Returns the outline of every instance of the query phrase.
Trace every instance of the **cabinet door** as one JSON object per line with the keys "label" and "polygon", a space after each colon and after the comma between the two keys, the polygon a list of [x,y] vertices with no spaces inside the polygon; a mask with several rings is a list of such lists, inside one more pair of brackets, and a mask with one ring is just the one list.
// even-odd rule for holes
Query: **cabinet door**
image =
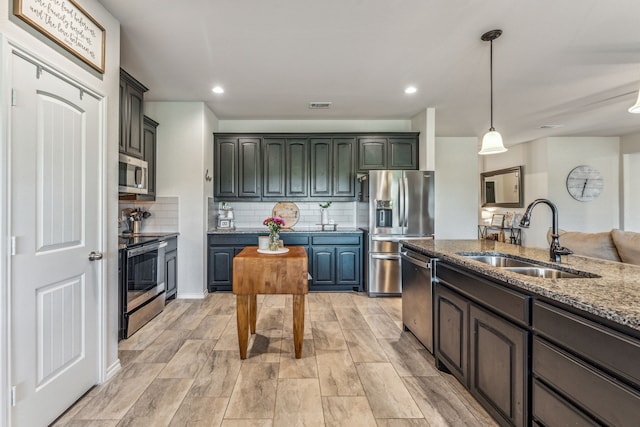
{"label": "cabinet door", "polygon": [[358,143],[358,170],[377,170],[386,169],[387,153],[387,138],[359,138]]}
{"label": "cabinet door", "polygon": [[173,251],[166,253],[165,264],[166,295],[167,299],[168,298],[175,296],[177,289],[177,251]]}
{"label": "cabinet door", "polygon": [[237,165],[238,161],[237,156],[237,138],[220,138],[215,141],[215,172],[214,195],[223,200],[237,197]]}
{"label": "cabinet door", "polygon": [[389,138],[388,143],[388,157],[387,161],[388,169],[418,169],[418,164],[417,154],[418,150],[418,142],[416,138]]}
{"label": "cabinet door", "polygon": [[128,118],[128,107],[126,90],[127,86],[126,81],[121,78],[119,88],[119,153],[126,153],[127,140]]}
{"label": "cabinet door", "polygon": [[144,147],[142,135],[143,125],[143,93],[130,85],[127,85],[126,90],[126,97],[128,105],[128,110],[127,114],[128,122],[128,128],[127,137],[125,141],[126,146],[125,150],[127,154],[142,159],[144,158]]}
{"label": "cabinet door", "polygon": [[312,277],[314,285],[330,285],[335,283],[335,247],[327,247],[315,246],[311,248],[313,261],[312,264]]}
{"label": "cabinet door", "polygon": [[156,190],[156,163],[157,159],[156,152],[157,137],[156,135],[158,123],[145,116],[144,119],[144,129],[143,134],[145,159],[148,165],[148,191],[146,200],[155,200]]}
{"label": "cabinet door", "polygon": [[308,154],[308,147],[307,140],[303,138],[301,139],[287,139],[286,144],[286,175],[285,188],[287,197],[307,197],[309,193],[308,190],[308,165],[309,161]]}
{"label": "cabinet door", "polygon": [[356,165],[355,161],[356,157],[356,146],[354,138],[335,138],[333,142],[333,196],[338,197],[355,197],[356,193],[355,185],[356,181]]}
{"label": "cabinet door", "polygon": [[361,269],[360,265],[361,253],[359,247],[336,247],[336,285],[360,285],[360,273]]}
{"label": "cabinet door", "polygon": [[238,190],[237,197],[241,198],[259,200],[261,197],[261,173],[260,150],[260,138],[239,138],[238,143]]}
{"label": "cabinet door", "polygon": [[285,196],[285,165],[291,162],[285,157],[285,140],[282,138],[264,138],[262,144],[263,181],[262,194],[263,197],[281,197]]}
{"label": "cabinet door", "polygon": [[311,184],[310,197],[330,197],[332,194],[332,171],[331,167],[332,157],[332,142],[330,138],[310,138],[311,158],[311,173],[310,182]]}
{"label": "cabinet door", "polygon": [[217,290],[231,290],[232,282],[232,262],[235,252],[233,247],[210,247],[208,255],[208,289],[210,293]]}
{"label": "cabinet door", "polygon": [[471,303],[470,312],[470,320],[471,336],[469,353],[470,357],[469,378],[469,387],[471,392],[494,417],[514,426],[525,426],[527,421],[527,395],[526,388],[528,383],[527,354],[528,332],[521,328]]}
{"label": "cabinet door", "polygon": [[441,363],[447,367],[453,375],[457,377],[462,384],[467,385],[468,361],[468,310],[469,304],[468,300],[440,285],[436,284],[434,314],[435,312],[434,348],[437,364]]}

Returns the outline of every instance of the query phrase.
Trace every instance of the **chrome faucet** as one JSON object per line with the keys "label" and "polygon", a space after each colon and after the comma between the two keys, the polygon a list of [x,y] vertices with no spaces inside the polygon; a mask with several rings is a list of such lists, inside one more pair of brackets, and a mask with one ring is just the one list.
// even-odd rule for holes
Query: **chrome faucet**
{"label": "chrome faucet", "polygon": [[550,246],[550,260],[559,263],[561,262],[561,255],[568,255],[573,253],[570,249],[560,246],[558,230],[558,216],[557,207],[550,200],[539,198],[529,204],[520,222],[520,227],[527,228],[530,226],[531,213],[534,207],[540,203],[543,203],[549,206],[552,212],[552,232],[551,236],[552,240]]}

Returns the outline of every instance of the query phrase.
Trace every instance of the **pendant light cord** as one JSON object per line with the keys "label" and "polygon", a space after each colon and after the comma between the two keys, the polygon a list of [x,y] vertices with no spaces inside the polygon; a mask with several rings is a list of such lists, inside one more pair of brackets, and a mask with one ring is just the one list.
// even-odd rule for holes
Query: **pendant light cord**
{"label": "pendant light cord", "polygon": [[495,130],[493,126],[493,47],[492,49],[493,44],[493,40],[491,40],[490,43],[490,131],[494,131]]}

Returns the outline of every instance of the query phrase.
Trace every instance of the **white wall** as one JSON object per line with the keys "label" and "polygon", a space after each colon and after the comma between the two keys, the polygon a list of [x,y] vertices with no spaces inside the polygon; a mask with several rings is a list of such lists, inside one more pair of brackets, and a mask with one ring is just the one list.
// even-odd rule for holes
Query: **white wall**
{"label": "white wall", "polygon": [[[497,211],[507,210],[522,213],[528,204],[538,198],[545,198],[550,200],[557,206],[559,227],[564,230],[590,232],[606,231],[619,227],[619,173],[620,137],[552,137],[513,146],[505,153],[482,157],[482,172],[520,165],[524,165],[524,207],[520,209],[498,209]],[[566,190],[566,177],[573,168],[584,164],[592,166],[599,170],[604,179],[605,187],[599,197],[590,202],[579,202],[573,199]],[[552,222],[550,209],[543,207],[536,207],[533,213],[530,228],[522,230],[523,246],[547,247],[546,233]]]}
{"label": "white wall", "polygon": [[437,239],[477,239],[478,202],[479,198],[478,141],[478,137],[465,137],[461,138],[449,137],[435,138],[435,194],[435,235]]}
{"label": "white wall", "polygon": [[419,170],[435,170],[435,108],[429,108],[424,111],[414,116],[411,120],[411,129],[416,132],[420,132],[419,139]]}
{"label": "white wall", "polygon": [[217,124],[216,116],[201,102],[144,102],[145,114],[159,123],[157,138],[157,172],[156,183],[158,196],[177,196],[179,200],[178,276],[178,298],[203,298],[206,292],[206,257],[205,244],[207,225],[207,196],[213,192],[212,183],[205,180],[206,169],[213,176],[212,134]]}
{"label": "white wall", "polygon": [[622,155],[620,181],[621,179],[621,195],[622,199],[621,208],[621,228],[628,231],[633,231],[640,232],[640,133],[637,133],[621,137],[621,151]]}
{"label": "white wall", "polygon": [[412,131],[410,120],[220,120],[218,132],[250,132],[254,133],[269,132],[408,132]]}
{"label": "white wall", "polygon": [[[40,34],[12,16],[11,2],[3,1],[0,16],[0,35],[4,36],[5,40],[16,44],[65,74],[91,88],[105,97],[105,147],[103,163],[106,169],[104,176],[106,181],[103,187],[105,205],[103,209],[105,227],[103,235],[102,250],[105,255],[102,263],[104,271],[105,322],[105,346],[100,368],[103,378],[113,374],[119,367],[117,348],[118,334],[117,265],[118,198],[117,179],[118,163],[119,77],[120,55],[120,25],[96,0],[79,0],[78,4],[102,25],[106,31],[105,62],[105,73],[101,75],[84,65]],[[9,51],[3,51],[3,60],[0,81],[2,92],[0,106],[0,197],[1,241],[6,243],[6,212],[8,208],[8,202],[6,198],[6,152],[8,145],[7,124],[9,112],[5,108],[9,103],[8,82],[3,78],[8,75],[6,66],[9,58]],[[8,424],[6,407],[7,373],[4,364],[7,360],[6,333],[6,306],[2,306],[0,310],[3,314],[0,322],[2,338],[0,345],[2,352],[1,358],[3,366],[0,375],[0,400],[3,404],[0,425]],[[5,245],[0,246],[0,300],[4,303],[8,285],[5,262],[6,258]]]}

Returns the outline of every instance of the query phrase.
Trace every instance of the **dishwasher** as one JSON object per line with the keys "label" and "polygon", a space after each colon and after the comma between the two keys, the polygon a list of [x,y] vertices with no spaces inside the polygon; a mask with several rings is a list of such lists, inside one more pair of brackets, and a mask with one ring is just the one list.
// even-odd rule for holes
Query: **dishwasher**
{"label": "dishwasher", "polygon": [[436,260],[403,246],[401,252],[402,296],[402,319],[405,330],[409,330],[433,354],[433,301],[432,278]]}

